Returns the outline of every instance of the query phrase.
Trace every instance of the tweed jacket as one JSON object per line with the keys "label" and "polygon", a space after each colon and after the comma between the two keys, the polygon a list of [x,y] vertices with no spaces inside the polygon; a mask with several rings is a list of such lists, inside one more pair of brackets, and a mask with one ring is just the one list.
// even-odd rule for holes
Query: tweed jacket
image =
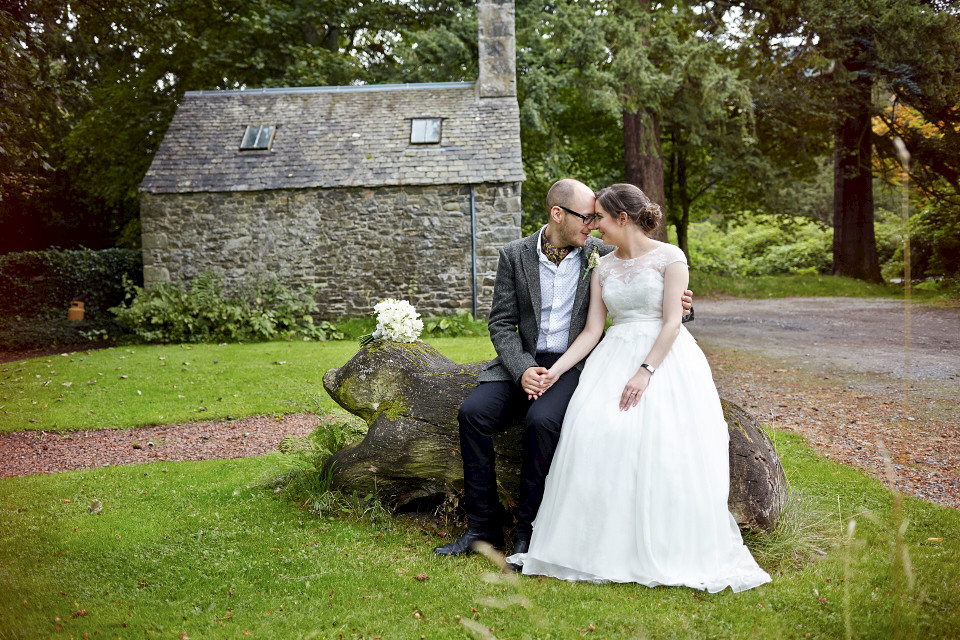
{"label": "tweed jacket", "polygon": [[[498,355],[479,375],[478,382],[499,381],[512,381],[517,384],[526,368],[538,366],[535,360],[541,320],[542,302],[540,286],[540,272],[537,243],[540,234],[538,232],[508,244],[500,249],[494,293],[488,323],[491,340]],[[571,316],[568,347],[585,327],[590,295],[590,278],[585,276],[589,255],[596,249],[602,256],[616,249],[589,236],[580,255],[580,273]],[[575,366],[582,370],[582,361]]]}

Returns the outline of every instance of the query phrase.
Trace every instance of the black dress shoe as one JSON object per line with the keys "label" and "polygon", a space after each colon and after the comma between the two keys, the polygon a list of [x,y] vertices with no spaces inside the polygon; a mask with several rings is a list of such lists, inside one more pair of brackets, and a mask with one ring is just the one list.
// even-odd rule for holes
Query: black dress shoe
{"label": "black dress shoe", "polygon": [[446,556],[453,556],[469,554],[474,552],[473,545],[477,542],[486,542],[496,548],[503,548],[503,536],[481,531],[470,530],[468,529],[460,538],[448,544],[435,548],[434,551],[437,555]]}
{"label": "black dress shoe", "polygon": [[530,537],[524,536],[517,536],[514,541],[512,556],[514,554],[526,553],[529,551],[530,541]]}
{"label": "black dress shoe", "polygon": [[[514,540],[513,550],[511,555],[526,553],[529,551],[530,541],[530,536],[517,535]],[[507,568],[517,573],[522,573],[522,565],[507,561]]]}

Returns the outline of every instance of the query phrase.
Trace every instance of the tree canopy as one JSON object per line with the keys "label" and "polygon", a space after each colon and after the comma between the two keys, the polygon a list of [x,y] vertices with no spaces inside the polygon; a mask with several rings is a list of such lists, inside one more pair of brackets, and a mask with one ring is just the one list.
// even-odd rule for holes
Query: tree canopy
{"label": "tree canopy", "polygon": [[[687,226],[699,217],[771,214],[823,217],[821,169],[832,154],[834,163],[835,270],[860,277],[878,278],[869,247],[872,237],[872,184],[875,177],[897,178],[893,137],[901,137],[912,154],[911,177],[923,200],[952,221],[960,217],[960,16],[952,3],[939,0],[748,0],[658,3],[641,0],[517,0],[517,63],[523,156],[528,179],[522,189],[526,226],[540,221],[547,187],[560,176],[575,176],[594,186],[631,180],[661,199],[684,247]],[[476,4],[446,0],[363,2],[344,0],[149,0],[104,1],[14,0],[0,7],[0,251],[62,246],[135,246],[139,237],[137,189],[183,93],[188,90],[343,84],[472,80],[477,74]]]}

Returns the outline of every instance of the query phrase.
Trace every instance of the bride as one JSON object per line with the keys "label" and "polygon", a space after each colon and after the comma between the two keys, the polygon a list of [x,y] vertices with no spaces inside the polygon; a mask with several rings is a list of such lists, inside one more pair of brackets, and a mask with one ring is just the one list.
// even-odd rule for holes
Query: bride
{"label": "bride", "polygon": [[[601,259],[590,277],[591,295],[586,328],[542,380],[545,389],[585,356],[590,354],[564,419],[559,443],[550,470],[528,553],[512,555],[507,561],[527,574],[545,575],[571,581],[634,582],[650,586],[681,585],[717,593],[729,586],[736,593],[771,581],[751,556],[727,507],[729,484],[728,433],[709,365],[694,339],[681,324],[681,295],[689,283],[686,261],[681,249],[648,237],[663,219],[660,209],[632,184],[616,184],[597,193],[597,224],[605,243],[619,248]],[[603,336],[607,314],[613,323]]]}

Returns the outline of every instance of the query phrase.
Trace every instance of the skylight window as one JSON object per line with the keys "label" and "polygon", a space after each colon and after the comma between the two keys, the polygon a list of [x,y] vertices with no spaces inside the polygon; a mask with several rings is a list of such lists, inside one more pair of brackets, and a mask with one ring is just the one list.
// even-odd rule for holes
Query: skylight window
{"label": "skylight window", "polygon": [[435,144],[440,142],[441,134],[441,118],[413,118],[411,121],[411,133],[410,142],[413,144]]}
{"label": "skylight window", "polygon": [[247,126],[240,145],[240,150],[260,150],[269,149],[271,143],[275,132],[275,126],[271,125],[259,126],[252,126]]}

